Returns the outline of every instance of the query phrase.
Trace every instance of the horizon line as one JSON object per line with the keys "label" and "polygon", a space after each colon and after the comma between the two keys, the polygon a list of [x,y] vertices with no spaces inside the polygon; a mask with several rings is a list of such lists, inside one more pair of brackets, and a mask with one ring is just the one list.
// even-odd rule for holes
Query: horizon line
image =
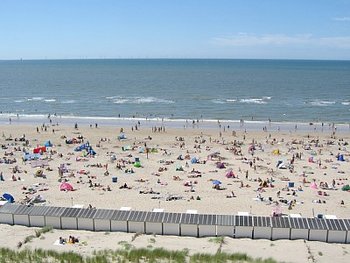
{"label": "horizon line", "polygon": [[26,58],[0,59],[1,62],[12,61],[47,61],[80,60],[278,60],[301,61],[342,61],[347,62],[345,61],[350,61],[350,59],[326,59],[318,58],[320,59],[314,58],[221,58],[219,57],[215,58],[187,57],[189,58],[182,57],[184,58],[178,57],[180,58],[172,57],[174,58],[168,57],[170,58],[158,57],[141,57],[137,58],[131,57],[126,57],[124,58]]}

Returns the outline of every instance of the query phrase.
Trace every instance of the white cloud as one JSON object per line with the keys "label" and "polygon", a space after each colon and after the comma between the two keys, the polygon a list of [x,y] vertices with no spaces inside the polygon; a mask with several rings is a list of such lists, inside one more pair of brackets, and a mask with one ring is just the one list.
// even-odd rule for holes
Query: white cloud
{"label": "white cloud", "polygon": [[319,46],[317,47],[325,46],[348,49],[350,46],[350,36],[338,37],[314,37],[310,34],[304,35],[291,35],[293,36],[278,34],[255,35],[253,34],[240,33],[232,36],[222,37],[217,37],[213,38],[213,42],[218,45],[225,46],[277,46]]}
{"label": "white cloud", "polygon": [[335,21],[346,22],[350,22],[350,17],[336,17],[332,19]]}

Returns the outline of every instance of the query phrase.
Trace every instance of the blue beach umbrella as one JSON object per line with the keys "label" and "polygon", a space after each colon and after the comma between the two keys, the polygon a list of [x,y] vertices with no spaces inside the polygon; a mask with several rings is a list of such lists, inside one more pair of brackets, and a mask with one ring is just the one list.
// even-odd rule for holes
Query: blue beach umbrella
{"label": "blue beach umbrella", "polygon": [[214,180],[212,181],[213,185],[220,185],[221,183],[222,182],[218,180]]}
{"label": "blue beach umbrella", "polygon": [[14,202],[14,198],[11,194],[5,193],[4,193],[2,197],[8,201],[9,203],[13,203]]}

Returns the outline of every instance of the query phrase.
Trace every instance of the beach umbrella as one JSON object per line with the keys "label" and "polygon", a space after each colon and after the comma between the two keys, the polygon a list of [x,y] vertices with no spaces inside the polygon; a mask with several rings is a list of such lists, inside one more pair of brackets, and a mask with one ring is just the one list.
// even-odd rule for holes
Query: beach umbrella
{"label": "beach umbrella", "polygon": [[63,182],[60,186],[60,191],[73,191],[73,186],[70,184],[66,182]]}
{"label": "beach umbrella", "polygon": [[214,180],[212,181],[213,185],[220,185],[221,183],[222,182],[218,180]]}
{"label": "beach umbrella", "polygon": [[14,198],[11,194],[7,193],[4,193],[2,197],[10,203],[13,203],[14,202]]}

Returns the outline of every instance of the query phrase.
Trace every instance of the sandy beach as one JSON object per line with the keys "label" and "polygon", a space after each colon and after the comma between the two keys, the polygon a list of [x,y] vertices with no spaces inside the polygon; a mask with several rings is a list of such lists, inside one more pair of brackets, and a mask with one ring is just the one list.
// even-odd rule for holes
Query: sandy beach
{"label": "sandy beach", "polygon": [[[225,126],[216,129],[151,127],[143,127],[142,123],[131,127],[77,126],[67,126],[5,125],[1,127],[0,142],[2,146],[0,170],[3,179],[0,183],[2,193],[10,193],[15,199],[15,203],[32,203],[36,205],[75,206],[118,209],[122,207],[129,207],[134,210],[150,211],[155,208],[161,208],[168,212],[185,212],[192,209],[207,214],[236,214],[240,212],[248,212],[253,215],[292,214],[300,214],[304,217],[313,217],[319,214],[334,215],[338,218],[349,218],[348,197],[350,193],[341,189],[350,183],[348,179],[349,163],[349,133],[338,133],[331,130],[307,132],[295,130],[290,132],[274,130],[254,131],[235,130]],[[309,255],[297,255],[301,258],[285,257],[283,251],[292,244],[305,248],[305,241],[275,241],[276,246],[270,246],[271,241],[239,240],[229,239],[229,246],[255,257],[264,257],[265,249],[277,260],[293,262],[301,262]],[[331,258],[336,254],[340,257],[336,262],[341,262],[341,254],[348,250],[348,245],[319,244],[318,242],[306,242]],[[181,239],[181,246],[186,247],[184,241],[191,238],[159,237],[161,244],[169,242],[172,249],[177,249],[176,243]],[[9,236],[14,229],[27,229],[22,227],[1,225],[2,236]],[[195,251],[211,244],[204,239],[196,239]],[[52,242],[41,241],[33,245],[52,249]],[[45,143],[50,146],[45,148],[40,156],[33,155],[34,149],[38,152]],[[94,249],[105,248],[105,243],[96,240]],[[62,182],[73,187],[73,191],[61,190]],[[41,159],[23,161],[24,151],[32,154],[26,157]],[[81,151],[75,150],[82,145],[90,147]],[[327,262],[325,255],[316,262]],[[89,236],[95,233],[83,232],[78,234]],[[130,239],[130,234],[122,233],[123,238]],[[50,239],[57,238],[59,230],[55,230],[56,235]],[[117,240],[122,237],[112,234]],[[102,232],[97,239],[104,238]]]}

